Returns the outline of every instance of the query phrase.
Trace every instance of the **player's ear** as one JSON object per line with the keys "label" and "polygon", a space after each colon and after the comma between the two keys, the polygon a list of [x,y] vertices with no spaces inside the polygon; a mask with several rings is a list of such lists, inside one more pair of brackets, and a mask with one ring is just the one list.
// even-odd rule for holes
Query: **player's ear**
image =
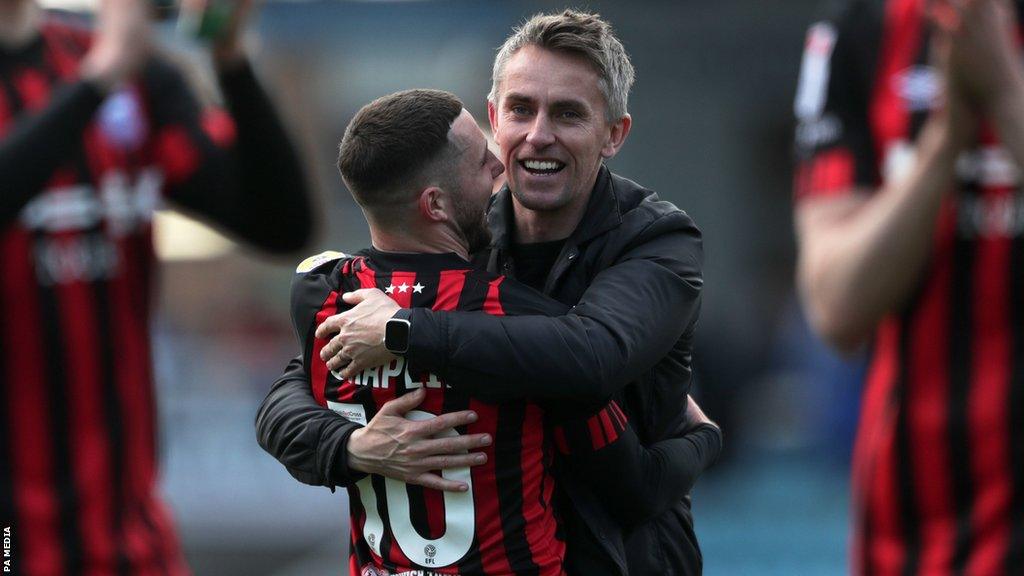
{"label": "player's ear", "polygon": [[418,205],[421,216],[428,222],[441,222],[448,220],[448,205],[450,201],[446,192],[440,188],[435,186],[431,186],[424,189],[420,194]]}
{"label": "player's ear", "polygon": [[606,160],[615,156],[624,143],[630,131],[631,125],[631,116],[627,114],[612,123],[607,137],[601,152],[602,157]]}
{"label": "player's ear", "polygon": [[488,112],[488,116],[492,134],[494,138],[497,138],[498,129],[497,122],[497,110],[495,102],[488,100],[487,106]]}

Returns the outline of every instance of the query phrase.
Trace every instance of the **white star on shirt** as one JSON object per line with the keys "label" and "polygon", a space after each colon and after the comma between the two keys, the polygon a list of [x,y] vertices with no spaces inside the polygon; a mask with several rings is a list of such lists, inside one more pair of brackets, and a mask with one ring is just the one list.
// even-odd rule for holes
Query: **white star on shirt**
{"label": "white star on shirt", "polygon": [[409,285],[403,282],[403,284],[399,285],[398,288],[400,293],[405,293],[408,291]]}
{"label": "white star on shirt", "polygon": [[393,294],[395,289],[394,285],[392,284],[390,284],[385,290],[386,293],[389,294]]}
{"label": "white star on shirt", "polygon": [[412,288],[414,293],[420,293],[423,291],[424,287],[423,285],[417,282]]}

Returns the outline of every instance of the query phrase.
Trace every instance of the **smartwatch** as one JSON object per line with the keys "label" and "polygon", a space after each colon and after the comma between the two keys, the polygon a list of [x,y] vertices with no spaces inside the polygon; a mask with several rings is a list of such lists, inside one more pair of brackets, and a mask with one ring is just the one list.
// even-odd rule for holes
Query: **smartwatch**
{"label": "smartwatch", "polygon": [[402,355],[409,350],[411,324],[410,319],[412,310],[404,308],[395,313],[395,315],[386,322],[383,343],[385,348],[393,354]]}

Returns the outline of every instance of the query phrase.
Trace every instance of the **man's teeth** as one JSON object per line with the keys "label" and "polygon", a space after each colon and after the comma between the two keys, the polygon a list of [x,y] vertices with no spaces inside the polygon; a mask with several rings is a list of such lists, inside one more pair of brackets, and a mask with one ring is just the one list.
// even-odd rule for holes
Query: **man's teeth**
{"label": "man's teeth", "polygon": [[552,171],[560,169],[563,165],[559,162],[553,161],[525,160],[523,165],[528,169],[542,171]]}

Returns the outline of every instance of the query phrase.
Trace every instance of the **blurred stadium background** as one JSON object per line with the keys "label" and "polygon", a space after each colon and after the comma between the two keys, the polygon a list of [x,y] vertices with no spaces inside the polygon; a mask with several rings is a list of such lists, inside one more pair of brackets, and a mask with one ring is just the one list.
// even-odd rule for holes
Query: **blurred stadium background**
{"label": "blurred stadium background", "polygon": [[[694,490],[694,510],[708,575],[846,574],[848,503],[848,454],[858,405],[860,360],[837,360],[808,334],[794,299],[790,180],[791,106],[805,30],[819,8],[820,0],[724,0],[718,1],[581,1],[570,5],[599,12],[611,20],[635,62],[637,78],[630,105],[635,124],[629,142],[610,164],[613,170],[641,182],[688,211],[703,229],[706,255],[704,308],[698,335],[697,393],[708,414],[723,425],[728,453]],[[345,495],[299,485],[254,443],[254,409],[296,348],[285,311],[293,261],[263,261],[176,216],[160,219],[160,252],[164,261],[155,341],[162,418],[164,486],[197,575],[284,575],[343,574],[347,547]],[[565,3],[516,0],[321,1],[265,3],[256,24],[260,39],[256,62],[301,145],[320,196],[321,231],[313,252],[330,248],[350,251],[368,243],[365,224],[334,171],[335,148],[348,121],[362,103],[405,87],[437,87],[456,92],[480,121],[485,120],[493,52],[514,25],[535,12],[562,9]],[[92,0],[55,0],[49,4],[87,6]]]}

